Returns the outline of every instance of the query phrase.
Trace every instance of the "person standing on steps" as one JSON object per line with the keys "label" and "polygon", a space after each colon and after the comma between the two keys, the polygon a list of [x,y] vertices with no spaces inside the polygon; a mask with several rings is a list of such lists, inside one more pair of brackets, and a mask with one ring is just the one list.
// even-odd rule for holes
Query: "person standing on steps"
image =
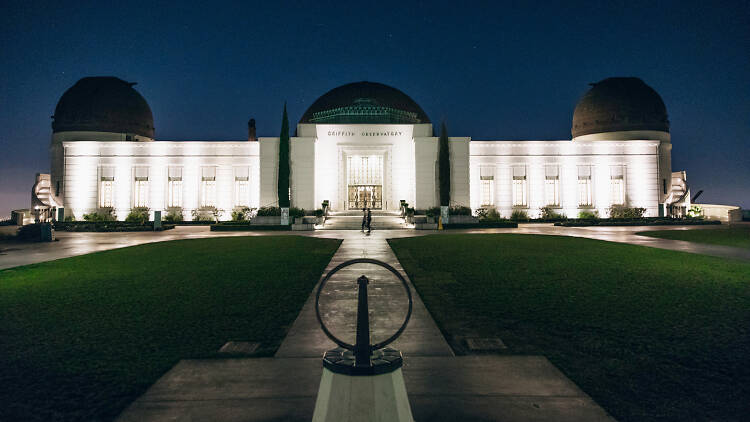
{"label": "person standing on steps", "polygon": [[367,215],[366,220],[368,233],[372,232],[371,231],[371,224],[372,218],[371,211],[369,208],[367,211]]}
{"label": "person standing on steps", "polygon": [[361,231],[364,232],[367,224],[367,211],[366,207],[364,207],[362,208],[363,214],[362,223],[361,227]]}

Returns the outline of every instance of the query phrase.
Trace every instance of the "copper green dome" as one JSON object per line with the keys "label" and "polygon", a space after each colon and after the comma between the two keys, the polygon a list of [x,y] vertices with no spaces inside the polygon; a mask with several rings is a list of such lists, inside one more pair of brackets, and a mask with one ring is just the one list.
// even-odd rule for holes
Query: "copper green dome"
{"label": "copper green dome", "polygon": [[354,124],[363,123],[386,124],[409,124],[430,123],[429,119],[420,106],[406,94],[395,88],[379,83],[363,81],[344,85],[331,90],[316,100],[307,110],[301,118],[300,123],[339,124]]}
{"label": "copper green dome", "polygon": [[63,94],[56,107],[52,123],[53,133],[69,131],[90,131],[134,134],[150,138],[154,138],[154,125],[152,112],[147,102],[133,87],[134,83],[124,81],[116,77],[86,77],[80,80]]}
{"label": "copper green dome", "polygon": [[573,138],[596,133],[623,131],[650,130],[669,132],[669,122],[666,108],[662,99],[658,93],[640,79],[633,77],[612,77],[592,84],[592,88],[587,91],[578,103],[574,111],[571,131]]}

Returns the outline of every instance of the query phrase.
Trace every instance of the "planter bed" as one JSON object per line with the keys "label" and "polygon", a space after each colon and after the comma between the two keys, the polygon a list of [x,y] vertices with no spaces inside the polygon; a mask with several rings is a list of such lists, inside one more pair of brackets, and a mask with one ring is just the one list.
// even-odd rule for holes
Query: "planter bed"
{"label": "planter bed", "polygon": [[[55,230],[59,231],[78,232],[123,232],[146,231],[154,231],[153,222],[149,222],[145,224],[132,223],[116,221],[110,222],[56,222],[54,225]],[[162,224],[161,230],[167,230],[175,228],[175,224]]]}
{"label": "planter bed", "polygon": [[717,220],[684,220],[662,219],[640,219],[638,220],[617,220],[613,221],[607,220],[593,220],[589,221],[583,220],[574,220],[563,222],[556,222],[554,226],[575,227],[602,226],[655,226],[678,225],[719,225],[722,223]]}
{"label": "planter bed", "polygon": [[211,231],[254,231],[258,230],[275,231],[286,231],[291,230],[291,225],[270,225],[248,224],[225,224],[213,224],[209,227]]}
{"label": "planter bed", "polygon": [[480,222],[478,223],[454,224],[444,224],[443,227],[445,229],[454,229],[487,228],[517,228],[519,223],[513,222]]}

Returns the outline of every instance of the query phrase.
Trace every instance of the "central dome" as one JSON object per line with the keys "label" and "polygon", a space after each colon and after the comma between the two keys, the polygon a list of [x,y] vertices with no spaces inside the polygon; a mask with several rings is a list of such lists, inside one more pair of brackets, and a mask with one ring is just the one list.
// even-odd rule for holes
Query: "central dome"
{"label": "central dome", "polygon": [[373,123],[378,124],[411,124],[430,123],[429,119],[420,106],[406,94],[395,88],[379,83],[363,81],[344,85],[331,90],[316,100],[307,110],[301,118],[300,123],[339,124]]}

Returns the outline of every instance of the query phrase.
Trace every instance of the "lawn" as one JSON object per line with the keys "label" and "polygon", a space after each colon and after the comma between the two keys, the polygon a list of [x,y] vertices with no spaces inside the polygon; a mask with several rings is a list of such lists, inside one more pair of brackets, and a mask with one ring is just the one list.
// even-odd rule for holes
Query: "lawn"
{"label": "lawn", "polygon": [[750,407],[750,262],[734,260],[580,238],[507,234],[469,235],[456,234],[394,239],[389,242],[425,303],[453,347],[462,353],[462,338],[469,336],[499,336],[509,347],[509,354],[543,354],[619,421],[746,420]]}
{"label": "lawn", "polygon": [[261,341],[261,354],[270,355],[276,349],[341,241],[292,236],[269,237],[238,237],[162,242],[114,250],[0,271],[0,420],[111,420],[181,358],[216,357],[216,351],[228,340]]}
{"label": "lawn", "polygon": [[700,243],[720,245],[750,249],[750,226],[738,227],[734,227],[707,229],[669,230],[647,231],[636,233],[640,235],[667,239],[676,240],[681,240]]}

